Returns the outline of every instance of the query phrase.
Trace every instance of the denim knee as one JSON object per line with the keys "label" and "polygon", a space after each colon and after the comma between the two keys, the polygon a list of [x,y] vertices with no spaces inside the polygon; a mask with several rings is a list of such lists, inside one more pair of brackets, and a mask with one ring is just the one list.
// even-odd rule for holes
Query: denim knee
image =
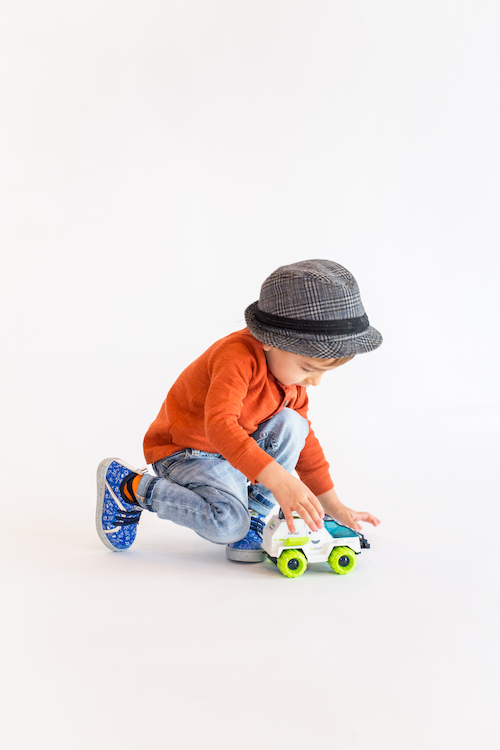
{"label": "denim knee", "polygon": [[[217,520],[210,528],[204,530],[203,537],[214,543],[223,544],[230,544],[238,541],[245,537],[249,530],[250,526],[250,514],[243,504],[235,501],[235,503],[225,505],[224,509],[216,513]],[[219,514],[223,518],[218,518]]]}
{"label": "denim knee", "polygon": [[275,419],[277,424],[281,425],[295,434],[299,433],[303,433],[304,443],[309,432],[309,426],[308,421],[297,412],[291,408],[285,407],[272,418],[273,422]]}

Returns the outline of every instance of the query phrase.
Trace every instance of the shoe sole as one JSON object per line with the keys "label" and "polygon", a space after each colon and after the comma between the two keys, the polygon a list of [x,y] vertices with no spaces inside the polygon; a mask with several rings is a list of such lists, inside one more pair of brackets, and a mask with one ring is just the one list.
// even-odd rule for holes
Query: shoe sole
{"label": "shoe sole", "polygon": [[99,537],[105,546],[115,552],[122,552],[129,548],[116,548],[110,541],[102,526],[102,516],[106,486],[106,475],[110,463],[114,461],[136,473],[139,471],[120,459],[115,457],[103,459],[99,465],[97,471],[97,494],[96,517],[96,529]]}
{"label": "shoe sole", "polygon": [[265,552],[261,550],[239,549],[232,548],[227,546],[226,549],[226,555],[229,560],[237,562],[256,563],[264,562],[266,560],[267,556]]}

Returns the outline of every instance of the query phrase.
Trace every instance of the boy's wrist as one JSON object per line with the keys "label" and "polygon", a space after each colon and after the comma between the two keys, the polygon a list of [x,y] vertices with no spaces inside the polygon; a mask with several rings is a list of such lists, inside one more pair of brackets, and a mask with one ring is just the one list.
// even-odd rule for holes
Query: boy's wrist
{"label": "boy's wrist", "polygon": [[259,474],[256,478],[256,481],[263,485],[272,492],[274,488],[284,483],[290,475],[289,472],[274,460],[266,466]]}
{"label": "boy's wrist", "polygon": [[338,497],[334,489],[332,489],[320,495],[318,495],[318,499],[323,507],[325,511],[329,515],[334,515],[335,512],[345,507]]}

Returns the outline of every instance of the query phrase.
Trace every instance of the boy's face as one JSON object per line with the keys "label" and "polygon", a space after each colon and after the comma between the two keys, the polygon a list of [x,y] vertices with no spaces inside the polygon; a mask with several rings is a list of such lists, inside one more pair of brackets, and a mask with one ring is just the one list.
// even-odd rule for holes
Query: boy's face
{"label": "boy's face", "polygon": [[296,384],[305,387],[310,385],[317,386],[325,373],[343,364],[353,357],[338,359],[324,359],[307,357],[282,350],[263,344],[263,348],[266,357],[268,368],[275,378],[284,385]]}

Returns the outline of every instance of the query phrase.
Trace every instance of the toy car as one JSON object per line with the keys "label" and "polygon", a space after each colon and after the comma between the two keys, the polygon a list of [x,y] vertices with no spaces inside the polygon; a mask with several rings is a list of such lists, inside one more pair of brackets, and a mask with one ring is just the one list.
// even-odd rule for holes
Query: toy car
{"label": "toy car", "polygon": [[267,523],[263,531],[262,546],[268,557],[286,577],[294,578],[303,574],[307,568],[308,563],[323,562],[327,561],[334,572],[345,575],[355,567],[357,560],[356,555],[370,546],[363,534],[339,524],[329,516],[324,516],[324,527],[316,532],[311,531],[304,521],[294,511],[293,518],[296,531],[292,534],[289,530],[281,509],[278,515],[273,515]]}

